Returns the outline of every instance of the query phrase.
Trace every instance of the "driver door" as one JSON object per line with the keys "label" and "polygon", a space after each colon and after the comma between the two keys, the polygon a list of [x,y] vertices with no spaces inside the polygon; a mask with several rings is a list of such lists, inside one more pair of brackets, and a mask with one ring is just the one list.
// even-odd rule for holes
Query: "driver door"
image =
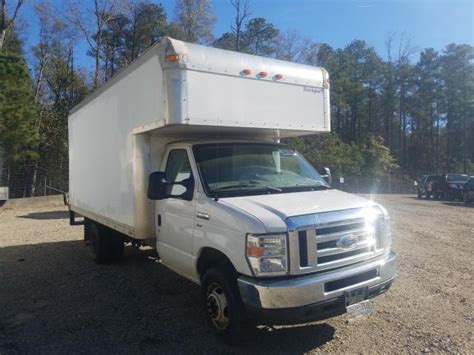
{"label": "driver door", "polygon": [[[195,203],[194,178],[191,167],[188,151],[184,148],[173,148],[167,154],[165,170],[166,180],[171,184],[168,191],[172,196],[155,202],[155,220],[157,243],[157,250],[163,264],[181,274],[192,276],[193,272],[192,240],[194,231]],[[192,188],[188,189],[184,186],[176,183],[183,182]]]}

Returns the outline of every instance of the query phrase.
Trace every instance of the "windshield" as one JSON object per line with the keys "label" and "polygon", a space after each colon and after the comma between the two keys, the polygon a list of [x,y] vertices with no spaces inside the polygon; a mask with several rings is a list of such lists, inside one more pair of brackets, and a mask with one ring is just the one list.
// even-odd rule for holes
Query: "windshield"
{"label": "windshield", "polygon": [[299,154],[291,148],[282,145],[272,144],[232,143],[212,144],[195,145],[194,150],[195,157],[207,194],[217,197],[227,197],[247,195],[254,195],[268,193],[276,193],[327,189],[328,185],[313,167]]}
{"label": "windshield", "polygon": [[447,181],[455,181],[459,182],[466,181],[470,178],[469,177],[468,175],[460,174],[456,174],[454,175],[448,175],[447,177]]}

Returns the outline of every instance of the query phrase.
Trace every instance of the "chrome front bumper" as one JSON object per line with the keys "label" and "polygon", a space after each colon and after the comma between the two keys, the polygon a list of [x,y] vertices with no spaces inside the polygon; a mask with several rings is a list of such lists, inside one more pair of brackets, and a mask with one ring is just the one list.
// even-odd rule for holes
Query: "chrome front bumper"
{"label": "chrome front bumper", "polygon": [[370,290],[380,286],[381,290],[377,294],[383,292],[385,287],[388,288],[396,275],[396,255],[393,251],[388,254],[363,264],[350,266],[331,271],[303,276],[274,279],[260,279],[243,276],[239,277],[238,282],[239,288],[243,302],[248,309],[265,309],[272,310],[298,308],[326,302],[344,297],[345,292],[366,286]]}

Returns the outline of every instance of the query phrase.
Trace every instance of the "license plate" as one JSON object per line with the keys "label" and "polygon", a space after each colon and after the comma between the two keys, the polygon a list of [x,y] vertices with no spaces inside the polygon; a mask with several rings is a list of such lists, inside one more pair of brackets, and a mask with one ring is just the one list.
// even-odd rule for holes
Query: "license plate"
{"label": "license plate", "polygon": [[363,317],[367,317],[373,314],[373,307],[371,302],[367,299],[368,289],[365,287],[346,292],[345,295],[345,302],[347,314],[349,320],[355,320]]}
{"label": "license plate", "polygon": [[351,305],[346,307],[348,320],[350,321],[354,321],[364,317],[368,317],[372,315],[374,312],[373,306],[370,300],[364,300],[364,301],[357,303]]}

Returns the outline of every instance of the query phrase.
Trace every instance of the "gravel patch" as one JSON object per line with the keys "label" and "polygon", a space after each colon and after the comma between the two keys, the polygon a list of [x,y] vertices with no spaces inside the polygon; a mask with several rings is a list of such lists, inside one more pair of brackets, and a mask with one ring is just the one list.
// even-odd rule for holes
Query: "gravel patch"
{"label": "gravel patch", "polygon": [[369,318],[349,323],[344,315],[324,321],[291,327],[258,327],[251,339],[233,347],[223,344],[210,331],[200,310],[199,287],[159,265],[152,250],[127,247],[125,259],[116,265],[94,265],[89,249],[82,242],[82,226],[69,226],[68,213],[64,208],[54,207],[17,210],[0,209],[0,354],[19,353],[291,353],[474,353],[473,271],[474,267],[474,205],[422,200],[407,195],[379,195],[374,198],[387,208],[392,218],[393,248],[399,256],[398,277],[390,291],[374,300],[375,314]]}

